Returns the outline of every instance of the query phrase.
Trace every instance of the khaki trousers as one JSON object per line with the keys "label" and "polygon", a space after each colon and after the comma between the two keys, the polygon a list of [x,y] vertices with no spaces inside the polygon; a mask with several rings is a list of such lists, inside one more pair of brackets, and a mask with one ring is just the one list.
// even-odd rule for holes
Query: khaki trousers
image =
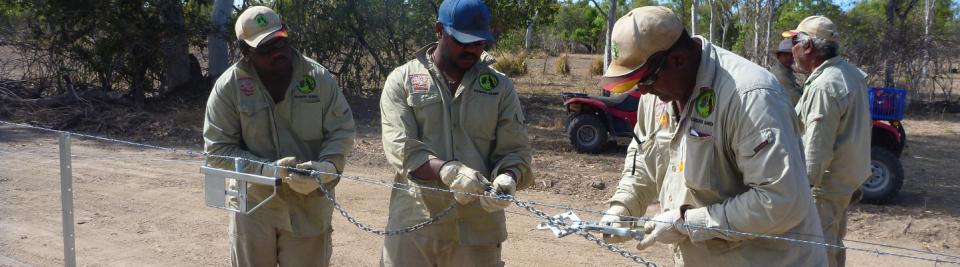
{"label": "khaki trousers", "polygon": [[319,236],[297,236],[288,231],[280,230],[264,224],[249,216],[237,213],[231,216],[229,228],[230,236],[232,266],[252,267],[297,266],[329,266],[332,253],[332,231]]}
{"label": "khaki trousers", "polygon": [[[847,210],[852,200],[852,195],[836,197],[838,196],[826,196],[819,194],[815,191],[814,196],[824,234],[824,241],[829,244],[844,246],[842,241],[846,234],[847,222]],[[841,267],[845,266],[845,250],[834,248],[827,248],[827,254],[828,262],[830,267]]]}
{"label": "khaki trousers", "polygon": [[476,266],[481,267],[495,267],[505,265],[501,260],[501,244],[489,245],[462,245],[458,241],[438,240],[424,236],[418,232],[392,236],[386,236],[381,257],[381,267],[445,267],[449,266],[464,267]]}

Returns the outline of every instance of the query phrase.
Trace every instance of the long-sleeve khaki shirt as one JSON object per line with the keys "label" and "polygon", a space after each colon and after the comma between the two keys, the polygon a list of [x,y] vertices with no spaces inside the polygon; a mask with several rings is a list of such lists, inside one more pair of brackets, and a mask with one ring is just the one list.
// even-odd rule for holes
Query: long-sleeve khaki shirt
{"label": "long-sleeve khaki shirt", "polygon": [[[435,216],[453,202],[453,194],[422,188],[427,187],[448,189],[441,181],[427,181],[414,178],[410,173],[430,159],[457,160],[485,175],[490,180],[507,169],[515,173],[519,190],[529,187],[534,179],[530,167],[532,152],[519,99],[512,82],[504,75],[488,66],[489,60],[479,62],[466,72],[459,86],[452,95],[443,76],[431,61],[430,55],[437,44],[432,44],[417,51],[415,59],[395,69],[388,77],[381,96],[382,138],[385,154],[395,173],[395,182],[409,185],[411,190],[392,190],[390,201],[388,227],[392,229],[414,225]],[[491,213],[484,211],[475,200],[468,205],[457,205],[452,212],[444,217],[436,224],[421,230],[431,237],[440,240],[456,240],[463,244],[476,245],[501,243],[507,237],[503,210]]]}
{"label": "long-sleeve khaki shirt", "polygon": [[[281,158],[293,156],[299,161],[329,161],[335,164],[339,170],[343,170],[346,155],[352,150],[355,134],[352,112],[335,79],[322,65],[295,52],[291,82],[283,101],[275,103],[258,76],[251,62],[245,59],[228,68],[216,82],[207,103],[204,128],[205,151],[210,154],[245,158],[261,162],[273,162]],[[299,194],[283,183],[278,197],[265,204],[251,215],[263,223],[301,235],[308,236],[329,233],[333,205],[318,190],[306,195]],[[251,202],[259,202],[272,194],[272,187],[260,185],[248,185],[248,197]],[[209,165],[233,171],[233,161],[210,156]],[[244,171],[260,175],[262,164],[246,163]],[[332,192],[336,181],[324,185]]]}
{"label": "long-sleeve khaki shirt", "polygon": [[826,61],[816,68],[805,82],[803,95],[800,102],[795,108],[803,127],[802,135],[806,158],[806,165],[810,183],[824,196],[849,196],[870,176],[871,119],[869,109],[868,91],[866,83],[866,74],[840,57],[834,57]]}
{"label": "long-sleeve khaki shirt", "polygon": [[785,66],[778,61],[775,61],[769,70],[776,78],[781,86],[788,95],[790,101],[791,107],[795,106],[799,101],[802,94],[802,86],[798,85],[797,78],[790,67]]}
{"label": "long-sleeve khaki shirt", "polygon": [[643,216],[648,205],[658,198],[663,212],[691,205],[685,213],[685,222],[691,226],[688,237],[676,245],[675,261],[677,265],[706,266],[826,266],[825,250],[821,247],[738,234],[712,229],[719,229],[820,241],[822,232],[806,177],[798,133],[798,122],[775,78],[761,67],[724,49],[714,46],[701,37],[695,37],[702,42],[702,55],[693,93],[682,110],[676,110],[676,102],[664,103],[651,94],[642,96],[638,110],[638,122],[634,130],[638,138],[629,146],[622,178],[610,202],[626,206],[631,216]]}

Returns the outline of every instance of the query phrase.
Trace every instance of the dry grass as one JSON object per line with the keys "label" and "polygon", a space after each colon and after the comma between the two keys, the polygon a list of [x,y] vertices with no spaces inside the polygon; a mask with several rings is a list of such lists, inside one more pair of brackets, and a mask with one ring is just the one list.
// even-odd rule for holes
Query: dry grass
{"label": "dry grass", "polygon": [[567,54],[561,54],[559,58],[555,61],[554,68],[555,73],[560,74],[558,75],[566,76],[570,74],[570,68],[568,56]]}
{"label": "dry grass", "polygon": [[497,57],[497,62],[492,65],[493,68],[511,77],[522,76],[527,73],[526,54],[522,52],[517,53],[509,52],[500,53]]}
{"label": "dry grass", "polygon": [[595,76],[598,75],[602,75],[604,70],[603,58],[597,57],[593,59],[593,60],[590,67],[590,74]]}

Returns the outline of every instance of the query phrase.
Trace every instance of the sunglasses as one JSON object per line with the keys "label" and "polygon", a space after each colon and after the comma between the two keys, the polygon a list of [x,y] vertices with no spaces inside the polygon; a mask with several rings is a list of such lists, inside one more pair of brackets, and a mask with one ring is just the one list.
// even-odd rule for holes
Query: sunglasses
{"label": "sunglasses", "polygon": [[667,56],[670,52],[670,49],[657,53],[660,54],[654,56],[659,58],[659,63],[658,61],[657,67],[654,72],[641,80],[636,84],[639,86],[649,86],[655,83],[658,78],[659,73],[662,69],[666,62]]}
{"label": "sunglasses", "polygon": [[259,46],[253,49],[255,53],[263,55],[271,53],[276,50],[284,48],[290,43],[286,38],[276,38],[268,43]]}

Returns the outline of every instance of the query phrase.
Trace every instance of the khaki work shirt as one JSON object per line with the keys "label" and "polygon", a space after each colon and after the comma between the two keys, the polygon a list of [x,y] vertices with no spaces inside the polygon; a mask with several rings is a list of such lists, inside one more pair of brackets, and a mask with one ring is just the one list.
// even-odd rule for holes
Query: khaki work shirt
{"label": "khaki work shirt", "polygon": [[[335,164],[339,170],[343,170],[346,155],[352,150],[355,134],[352,112],[334,77],[320,64],[295,52],[291,82],[283,101],[276,104],[261,82],[252,63],[245,59],[228,68],[215,83],[207,104],[204,128],[205,151],[210,154],[245,158],[262,162],[273,162],[281,158],[295,156],[298,161],[329,161]],[[329,232],[332,209],[332,204],[318,190],[306,195],[299,194],[283,183],[278,196],[250,215],[266,224],[301,235],[312,236]],[[260,185],[248,185],[249,201],[256,203],[272,194],[272,187]],[[209,157],[210,166],[233,170],[233,161],[214,157]],[[244,171],[256,174],[260,173],[263,165],[247,162]],[[332,192],[336,181],[324,185]]]}
{"label": "khaki work shirt", "polygon": [[798,103],[801,96],[803,94],[802,87],[798,84],[797,79],[793,71],[790,67],[785,66],[778,61],[775,61],[773,65],[770,69],[770,71],[776,78],[781,86],[787,94],[789,98],[791,106],[792,107]]}
{"label": "khaki work shirt", "polygon": [[868,91],[866,83],[866,74],[840,57],[835,57],[826,61],[814,70],[805,83],[803,96],[795,111],[802,122],[803,130],[803,144],[805,149],[807,173],[811,184],[826,196],[848,196],[861,186],[871,173],[870,166],[872,124],[869,108]]}
{"label": "khaki work shirt", "polygon": [[[658,198],[663,213],[689,204],[693,207],[685,211],[685,222],[692,226],[821,241],[809,236],[821,236],[822,232],[806,177],[798,133],[798,122],[775,78],[758,65],[712,44],[698,36],[703,48],[695,88],[683,110],[676,111],[676,103],[666,103],[649,94],[642,96],[638,110],[638,122],[634,130],[639,140],[634,140],[629,147],[621,180],[611,202],[626,206],[632,216],[643,216],[648,205]],[[826,265],[825,250],[821,247],[700,228],[689,228],[689,236],[676,245],[675,261],[677,265],[706,266],[817,266]]]}
{"label": "khaki work shirt", "polygon": [[[395,173],[395,182],[410,186],[409,190],[392,190],[387,227],[392,229],[411,226],[435,216],[454,202],[452,194],[428,189],[424,187],[448,189],[441,181],[427,181],[414,178],[409,174],[430,159],[457,160],[485,175],[490,180],[507,169],[516,174],[518,189],[529,187],[534,179],[529,166],[532,159],[532,154],[520,101],[512,83],[505,75],[489,67],[488,60],[480,61],[466,72],[459,87],[451,94],[444,77],[431,61],[431,55],[437,44],[432,44],[417,51],[415,59],[395,69],[388,77],[381,95],[382,137],[385,154]],[[461,244],[474,245],[503,243],[507,236],[504,211],[485,212],[476,201],[464,206],[457,204],[453,211],[435,224],[422,230],[430,237],[442,240],[458,240]]]}

